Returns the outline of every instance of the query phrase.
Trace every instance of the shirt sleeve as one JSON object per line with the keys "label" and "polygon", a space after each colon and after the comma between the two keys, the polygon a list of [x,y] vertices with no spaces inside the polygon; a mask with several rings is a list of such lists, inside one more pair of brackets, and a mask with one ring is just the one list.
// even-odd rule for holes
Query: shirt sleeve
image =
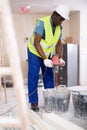
{"label": "shirt sleeve", "polygon": [[40,35],[43,36],[44,30],[44,25],[43,21],[38,21],[35,27],[34,33],[35,32]]}

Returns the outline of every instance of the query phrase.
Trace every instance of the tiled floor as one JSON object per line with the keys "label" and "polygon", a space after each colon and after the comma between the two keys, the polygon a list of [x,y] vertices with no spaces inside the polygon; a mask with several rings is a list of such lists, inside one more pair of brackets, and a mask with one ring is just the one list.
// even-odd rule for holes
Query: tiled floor
{"label": "tiled floor", "polygon": [[[2,102],[0,102],[0,106],[1,110],[0,112],[0,116],[6,115],[10,116],[8,115],[17,116],[18,116],[18,112],[16,99],[15,94],[14,88],[7,88],[7,102],[6,104],[4,92],[2,89]],[[66,112],[61,112],[63,113],[58,112],[57,114],[64,118],[65,119],[70,121],[74,123],[83,128],[85,129],[83,130],[87,130],[87,120],[76,118],[74,115],[74,110],[72,102],[72,97],[70,101],[69,110]],[[39,93],[40,99],[39,104],[40,108],[40,112],[36,113],[41,117],[42,117],[42,114],[45,113],[46,113],[46,110],[45,112],[44,107],[42,107],[44,103],[43,104],[44,100],[43,97],[43,93],[42,89],[44,88],[39,88]],[[25,87],[26,99],[27,105],[28,103],[28,108],[30,109],[28,102],[27,89],[27,87]]]}

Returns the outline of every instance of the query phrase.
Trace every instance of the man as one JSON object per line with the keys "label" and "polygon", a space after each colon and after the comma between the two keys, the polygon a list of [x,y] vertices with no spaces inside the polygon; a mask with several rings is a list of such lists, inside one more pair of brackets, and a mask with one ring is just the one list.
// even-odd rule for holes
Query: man
{"label": "man", "polygon": [[62,23],[65,19],[69,19],[69,11],[67,7],[62,5],[59,5],[54,11],[51,16],[47,16],[37,20],[36,22],[36,26],[33,34],[28,42],[28,91],[29,101],[31,104],[31,109],[34,111],[39,111],[38,102],[38,93],[37,86],[38,88],[39,71],[41,66],[42,72],[42,74],[44,86],[45,89],[50,88],[54,88],[54,77],[52,68],[53,66],[52,60],[52,56],[55,52],[55,47],[58,54],[59,60],[63,66],[65,63],[65,62],[62,58],[62,46],[61,41],[62,29],[61,25]]}

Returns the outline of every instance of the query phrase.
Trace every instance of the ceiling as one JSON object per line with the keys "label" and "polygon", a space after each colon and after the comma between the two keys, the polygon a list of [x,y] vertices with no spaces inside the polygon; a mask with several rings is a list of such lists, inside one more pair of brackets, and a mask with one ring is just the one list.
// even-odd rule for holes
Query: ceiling
{"label": "ceiling", "polygon": [[11,7],[13,12],[16,13],[23,13],[20,8],[22,6],[30,6],[30,11],[27,13],[32,13],[30,14],[35,13],[48,13],[53,11],[57,5],[62,4],[68,5],[70,10],[73,11],[87,9],[87,0],[10,0]]}

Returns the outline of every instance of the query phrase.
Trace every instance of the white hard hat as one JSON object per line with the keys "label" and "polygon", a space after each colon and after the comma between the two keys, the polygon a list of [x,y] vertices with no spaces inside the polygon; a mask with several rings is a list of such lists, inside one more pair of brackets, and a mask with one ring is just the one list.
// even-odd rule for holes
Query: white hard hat
{"label": "white hard hat", "polygon": [[63,5],[59,5],[54,11],[55,11],[64,18],[68,20],[69,18],[69,8],[67,6]]}

